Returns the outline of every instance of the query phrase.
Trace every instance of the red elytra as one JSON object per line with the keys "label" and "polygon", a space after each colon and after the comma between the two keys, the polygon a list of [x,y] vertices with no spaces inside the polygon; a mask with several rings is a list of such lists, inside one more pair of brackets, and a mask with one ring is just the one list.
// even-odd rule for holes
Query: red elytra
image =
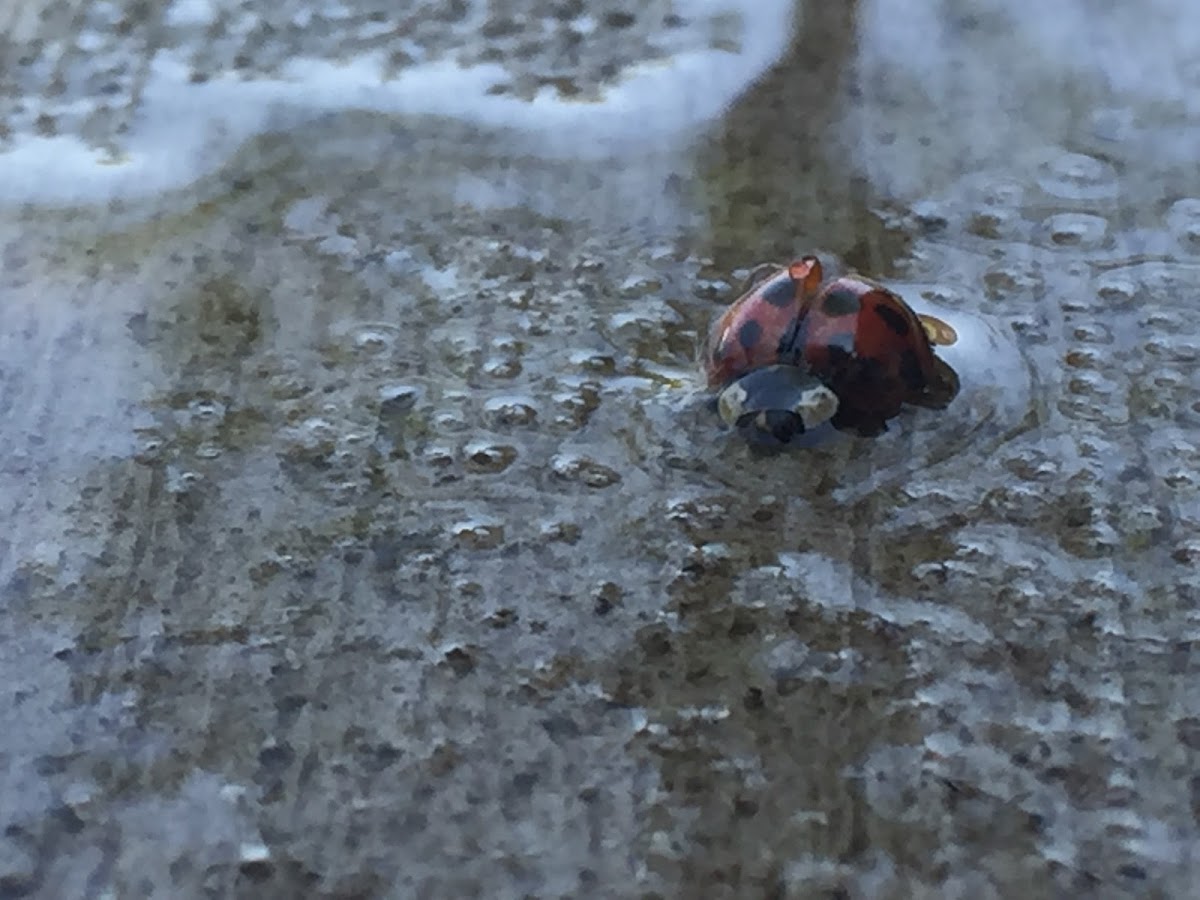
{"label": "red elytra", "polygon": [[931,343],[952,343],[955,338],[952,327],[932,317],[917,315],[898,295],[877,283],[858,276],[839,277],[821,288],[822,270],[819,261],[811,255],[780,269],[748,290],[719,318],[710,335],[704,360],[709,387],[719,388],[755,369],[775,363],[803,367],[822,379],[840,399],[833,426],[867,435],[886,430],[885,421],[897,414],[904,402],[937,409],[946,406],[958,390],[958,378],[951,368],[933,354]]}
{"label": "red elytra", "polygon": [[799,315],[817,295],[822,276],[821,265],[815,257],[807,256],[759,281],[731,305],[712,327],[704,357],[708,386],[715,389],[752,370],[779,362],[787,336],[793,331]]}

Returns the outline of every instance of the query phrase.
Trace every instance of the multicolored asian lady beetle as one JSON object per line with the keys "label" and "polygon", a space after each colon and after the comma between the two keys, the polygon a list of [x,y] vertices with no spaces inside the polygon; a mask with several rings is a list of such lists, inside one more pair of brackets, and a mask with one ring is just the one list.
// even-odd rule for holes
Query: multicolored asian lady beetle
{"label": "multicolored asian lady beetle", "polygon": [[[722,389],[718,407],[725,422],[783,443],[826,419],[836,428],[868,436],[880,434],[905,403],[936,409],[944,408],[958,392],[960,381],[952,368],[934,355],[933,346],[953,343],[957,339],[952,326],[931,316],[917,315],[898,295],[876,282],[857,276],[839,277],[822,287],[822,267],[817,257],[807,256],[785,267],[775,267],[737,299],[713,326],[703,358],[709,387]],[[813,391],[822,386],[833,394],[834,402]]]}

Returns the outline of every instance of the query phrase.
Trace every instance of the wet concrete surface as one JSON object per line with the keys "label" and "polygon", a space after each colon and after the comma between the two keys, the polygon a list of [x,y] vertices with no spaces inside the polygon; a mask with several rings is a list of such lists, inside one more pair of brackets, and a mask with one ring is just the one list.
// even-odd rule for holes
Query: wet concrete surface
{"label": "wet concrete surface", "polygon": [[[1198,877],[1200,698],[1194,658],[1199,515],[1200,183],[1188,150],[1200,124],[1200,14],[1163,0],[1133,26],[1124,11],[1068,1],[1054,15],[1022,0],[976,0],[898,19],[890,4],[578,3],[244,4],[9,6],[0,90],[0,314],[0,709],[0,897],[1183,897]],[[767,456],[722,431],[701,390],[695,344],[753,264],[815,250],[830,264],[878,276],[963,335],[945,354],[964,384],[949,410],[905,413],[885,435]]]}

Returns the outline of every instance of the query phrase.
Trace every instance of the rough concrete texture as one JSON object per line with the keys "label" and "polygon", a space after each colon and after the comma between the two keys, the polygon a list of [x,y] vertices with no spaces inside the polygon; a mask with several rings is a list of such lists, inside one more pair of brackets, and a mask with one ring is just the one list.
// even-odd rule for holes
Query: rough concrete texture
{"label": "rough concrete texture", "polygon": [[[1186,0],[1133,5],[982,0],[905,10],[889,3],[579,2],[11,2],[0,14],[0,672],[0,897],[381,897],[1185,897],[1200,878],[1200,688],[1194,651],[1200,539],[1200,178],[1193,161],[1200,124],[1200,16]],[[809,251],[878,277],[955,325],[963,339],[945,352],[964,386],[949,410],[906,413],[887,433],[775,456],[752,451],[719,427],[695,369],[695,342],[753,264]]]}

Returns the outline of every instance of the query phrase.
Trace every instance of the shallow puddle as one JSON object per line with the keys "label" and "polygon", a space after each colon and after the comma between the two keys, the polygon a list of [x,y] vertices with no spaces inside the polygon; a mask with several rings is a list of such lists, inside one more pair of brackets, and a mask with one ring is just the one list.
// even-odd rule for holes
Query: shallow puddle
{"label": "shallow puddle", "polygon": [[[1072,0],[1053,13],[1018,0],[984,0],[897,17],[888,3],[525,3],[250,6],[180,1],[160,11],[111,3],[76,15],[12,13],[4,53],[16,60],[1,86],[0,457],[0,680],[8,683],[0,896],[300,896],[1183,896],[1193,881],[1200,710],[1192,655],[1200,499],[1199,179],[1186,149],[1197,133],[1198,14],[1165,0],[1137,21]],[[905,410],[877,440],[838,436],[811,448],[767,455],[722,428],[700,381],[696,345],[754,265],[808,253],[881,280],[960,335],[942,354],[963,382],[948,410]]]}

